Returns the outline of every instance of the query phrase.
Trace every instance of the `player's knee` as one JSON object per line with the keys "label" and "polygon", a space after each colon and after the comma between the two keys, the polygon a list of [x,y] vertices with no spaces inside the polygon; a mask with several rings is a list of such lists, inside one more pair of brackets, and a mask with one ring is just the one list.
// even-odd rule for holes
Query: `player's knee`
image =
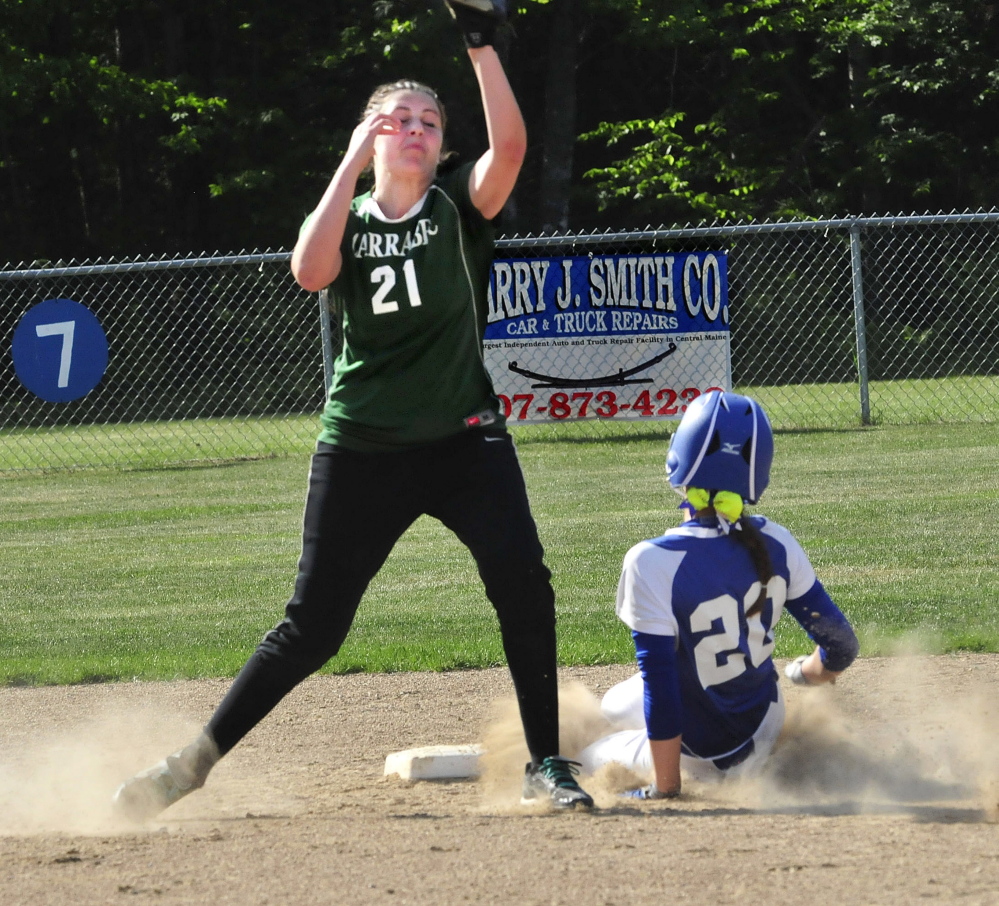
{"label": "player's knee", "polygon": [[515,561],[505,559],[488,564],[480,564],[479,572],[491,600],[503,599],[521,595],[541,599],[549,596],[554,600],[554,594],[551,587],[551,574],[542,560]]}
{"label": "player's knee", "polygon": [[309,630],[299,626],[293,621],[286,618],[266,634],[258,649],[263,655],[278,659],[297,669],[304,676],[318,670],[338,652],[343,640],[339,635],[333,636]]}
{"label": "player's knee", "polygon": [[553,626],[555,621],[555,595],[550,581],[551,575],[543,563],[515,569],[498,570],[492,578],[483,575],[487,594],[504,626],[525,631]]}

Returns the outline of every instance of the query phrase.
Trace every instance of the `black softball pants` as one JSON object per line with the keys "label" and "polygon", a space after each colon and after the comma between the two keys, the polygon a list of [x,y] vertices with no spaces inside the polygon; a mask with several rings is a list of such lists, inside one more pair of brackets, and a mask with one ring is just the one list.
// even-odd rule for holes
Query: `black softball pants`
{"label": "black softball pants", "polygon": [[512,437],[504,433],[491,435],[471,431],[428,446],[402,452],[362,453],[321,443],[313,455],[304,517],[302,550],[294,593],[286,606],[284,620],[268,632],[236,678],[206,728],[224,754],[233,748],[288,692],[337,653],[347,635],[364,592],[405,530],[423,513],[438,519],[468,547],[474,558],[487,595],[496,612],[530,754],[536,762],[559,752],[554,595]]}

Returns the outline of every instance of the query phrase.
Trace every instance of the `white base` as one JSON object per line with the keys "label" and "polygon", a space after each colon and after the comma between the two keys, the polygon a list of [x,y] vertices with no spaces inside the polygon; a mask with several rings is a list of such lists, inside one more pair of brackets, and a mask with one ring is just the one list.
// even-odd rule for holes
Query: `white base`
{"label": "white base", "polygon": [[386,757],[384,775],[398,774],[404,780],[459,779],[476,777],[480,774],[479,759],[484,750],[479,744],[468,745],[447,745],[429,746],[393,753]]}

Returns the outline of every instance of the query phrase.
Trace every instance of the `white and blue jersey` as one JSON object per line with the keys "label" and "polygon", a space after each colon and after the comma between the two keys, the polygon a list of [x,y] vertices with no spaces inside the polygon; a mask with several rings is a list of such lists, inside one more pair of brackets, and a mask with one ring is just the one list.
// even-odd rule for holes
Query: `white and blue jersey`
{"label": "white and blue jersey", "polygon": [[820,647],[823,661],[830,670],[843,670],[857,654],[857,640],[848,622],[824,590],[802,548],[787,529],[758,515],[751,522],[762,533],[769,551],[773,574],[766,587],[766,600],[759,613],[746,617],[760,595],[761,585],[746,548],[731,535],[720,534],[715,520],[691,520],[658,538],[638,543],[625,556],[617,597],[617,615],[632,631],[645,683],[645,714],[650,739],[666,739],[681,734],[683,754],[702,759],[719,759],[737,752],[753,737],[772,703],[778,700],[777,674],[771,658],[775,642],[773,629],[786,608]]}

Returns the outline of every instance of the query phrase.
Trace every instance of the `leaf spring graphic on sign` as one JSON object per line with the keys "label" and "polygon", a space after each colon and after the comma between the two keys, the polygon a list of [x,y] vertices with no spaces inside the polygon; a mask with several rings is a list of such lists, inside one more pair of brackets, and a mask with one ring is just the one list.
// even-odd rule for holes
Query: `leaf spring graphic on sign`
{"label": "leaf spring graphic on sign", "polygon": [[532,388],[619,386],[641,383],[652,383],[652,378],[642,378],[628,379],[634,375],[646,370],[664,360],[675,352],[678,346],[671,341],[667,350],[651,359],[627,370],[620,369],[616,374],[594,378],[566,378],[541,374],[519,367],[515,360],[508,363],[509,370],[540,382],[531,384]]}

